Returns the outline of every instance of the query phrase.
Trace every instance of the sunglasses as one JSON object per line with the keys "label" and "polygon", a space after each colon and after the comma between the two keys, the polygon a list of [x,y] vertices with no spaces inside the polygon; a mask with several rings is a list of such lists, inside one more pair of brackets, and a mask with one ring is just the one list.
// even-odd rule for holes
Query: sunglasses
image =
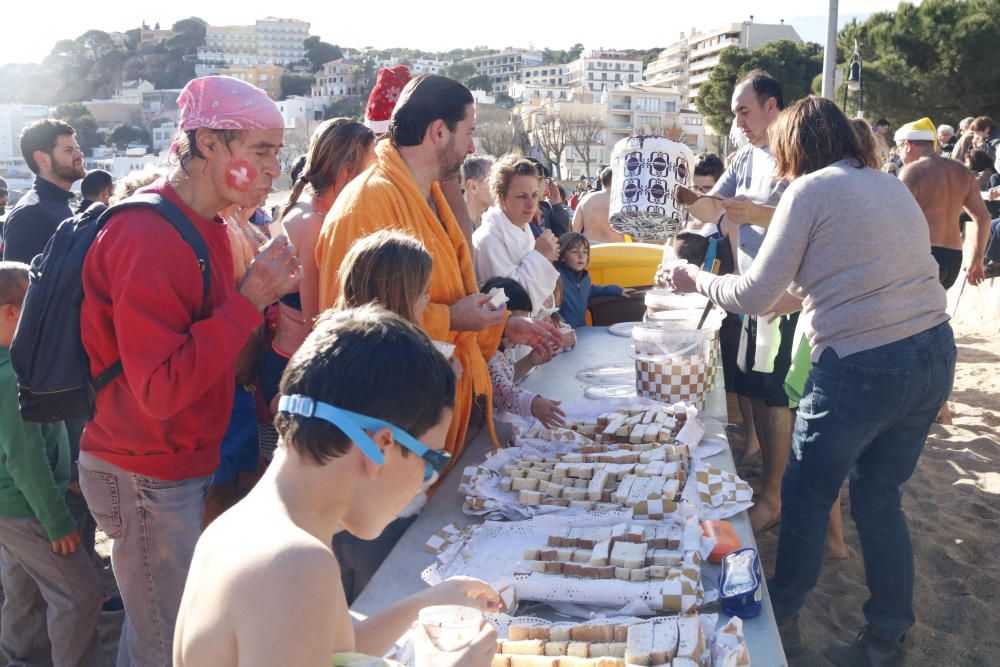
{"label": "sunglasses", "polygon": [[425,462],[424,483],[430,482],[446,468],[451,458],[449,453],[429,448],[402,429],[385,421],[359,414],[301,395],[292,395],[280,397],[278,408],[279,412],[309,418],[317,418],[337,426],[356,444],[365,456],[374,463],[381,465],[385,460],[381,451],[366,431],[374,431],[389,427],[397,444],[419,456]]}

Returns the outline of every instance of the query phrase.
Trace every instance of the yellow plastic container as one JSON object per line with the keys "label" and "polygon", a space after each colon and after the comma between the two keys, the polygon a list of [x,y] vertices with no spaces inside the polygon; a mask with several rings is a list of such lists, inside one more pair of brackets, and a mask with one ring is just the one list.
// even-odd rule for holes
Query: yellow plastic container
{"label": "yellow plastic container", "polygon": [[591,246],[589,271],[594,285],[614,284],[626,287],[633,287],[653,284],[656,271],[661,261],[664,246],[644,243],[608,243]]}

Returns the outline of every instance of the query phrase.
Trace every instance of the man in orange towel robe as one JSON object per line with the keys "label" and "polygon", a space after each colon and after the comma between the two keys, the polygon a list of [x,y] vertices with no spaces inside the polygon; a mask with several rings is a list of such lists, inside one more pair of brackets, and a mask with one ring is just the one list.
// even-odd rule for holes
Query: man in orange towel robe
{"label": "man in orange towel robe", "polygon": [[465,157],[475,151],[472,137],[475,123],[474,102],[468,88],[443,76],[426,75],[413,78],[403,90],[392,114],[388,138],[377,145],[375,163],[345,187],[326,218],[315,252],[320,276],[320,309],[330,308],[340,295],[339,269],[348,250],[356,240],[382,229],[393,229],[417,237],[434,257],[429,302],[420,325],[431,339],[457,345],[454,354],[464,369],[457,386],[455,406],[446,446],[455,461],[463,450],[474,396],[485,396],[489,427],[492,433],[490,377],[486,362],[496,351],[503,335],[515,343],[529,345],[546,358],[562,345],[558,330],[550,324],[509,316],[504,308],[493,312],[486,304],[488,297],[479,293],[470,248],[439,184],[454,180]]}

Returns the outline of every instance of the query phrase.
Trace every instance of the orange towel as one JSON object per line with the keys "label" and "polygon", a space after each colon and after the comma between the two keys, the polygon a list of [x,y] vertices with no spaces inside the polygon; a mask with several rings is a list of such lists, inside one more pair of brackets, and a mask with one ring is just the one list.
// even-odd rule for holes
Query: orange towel
{"label": "orange towel", "polygon": [[504,325],[479,332],[450,331],[450,306],[466,296],[478,292],[470,248],[437,183],[432,183],[432,195],[438,214],[434,212],[419,190],[408,168],[395,148],[386,140],[376,147],[376,163],[346,186],[327,215],[316,248],[316,258],[319,269],[319,304],[321,311],[331,307],[340,295],[339,269],[348,250],[356,240],[382,229],[394,229],[414,236],[424,244],[433,258],[429,302],[420,325],[431,339],[456,344],[455,356],[462,363],[463,373],[457,386],[454,412],[446,446],[456,462],[464,446],[474,396],[486,395],[487,423],[494,446],[498,446],[492,419],[492,387],[486,361],[497,351]]}

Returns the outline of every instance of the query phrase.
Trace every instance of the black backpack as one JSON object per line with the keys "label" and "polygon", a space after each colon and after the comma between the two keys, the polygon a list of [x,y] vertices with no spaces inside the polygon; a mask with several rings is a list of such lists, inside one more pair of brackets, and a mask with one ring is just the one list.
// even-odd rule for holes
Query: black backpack
{"label": "black backpack", "polygon": [[10,349],[11,363],[19,383],[19,405],[22,419],[35,422],[50,422],[68,419],[89,420],[93,417],[96,393],[123,372],[122,362],[118,360],[93,379],[90,373],[90,361],[82,343],[80,317],[83,294],[82,275],[85,258],[98,233],[112,215],[128,209],[151,208],[172,225],[193,250],[198,262],[203,282],[203,303],[207,303],[210,284],[209,255],[206,243],[195,227],[175,204],[155,193],[141,193],[111,207],[96,203],[83,212],[62,222],[41,253],[31,263],[29,283],[20,318]]}

